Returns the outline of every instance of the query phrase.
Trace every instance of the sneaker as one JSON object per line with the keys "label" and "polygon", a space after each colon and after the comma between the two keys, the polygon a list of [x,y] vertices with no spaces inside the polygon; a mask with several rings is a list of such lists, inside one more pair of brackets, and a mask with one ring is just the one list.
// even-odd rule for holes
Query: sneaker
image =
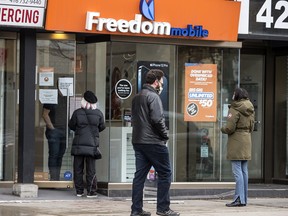
{"label": "sneaker", "polygon": [[152,213],[148,212],[142,210],[142,212],[133,212],[129,215],[132,216],[151,216],[151,214]]}
{"label": "sneaker", "polygon": [[178,212],[176,212],[170,209],[166,211],[161,212],[163,211],[157,211],[156,213],[157,215],[166,216],[178,216],[181,214]]}
{"label": "sneaker", "polygon": [[90,192],[87,194],[87,198],[96,198],[97,197],[97,193],[95,192]]}
{"label": "sneaker", "polygon": [[76,196],[79,197],[84,197],[84,193],[77,193]]}

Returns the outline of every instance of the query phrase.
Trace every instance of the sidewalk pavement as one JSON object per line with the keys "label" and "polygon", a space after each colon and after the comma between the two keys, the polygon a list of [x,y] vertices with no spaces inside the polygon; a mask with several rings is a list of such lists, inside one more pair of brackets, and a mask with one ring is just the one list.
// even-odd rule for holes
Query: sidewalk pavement
{"label": "sidewalk pavement", "polygon": [[[0,215],[7,216],[77,216],[129,216],[130,214],[131,198],[111,198],[100,195],[96,198],[76,197],[74,190],[68,189],[40,189],[39,191],[38,198],[21,198],[11,195],[11,189],[4,189],[0,188]],[[231,200],[225,199],[196,199],[192,197],[184,199],[176,199],[172,197],[171,200],[171,209],[181,212],[181,216],[250,216],[288,216],[288,198],[250,198],[247,207],[233,207],[229,208],[225,206],[226,203],[231,202]],[[144,199],[144,209],[151,212],[152,216],[156,216],[156,203],[154,199]]]}

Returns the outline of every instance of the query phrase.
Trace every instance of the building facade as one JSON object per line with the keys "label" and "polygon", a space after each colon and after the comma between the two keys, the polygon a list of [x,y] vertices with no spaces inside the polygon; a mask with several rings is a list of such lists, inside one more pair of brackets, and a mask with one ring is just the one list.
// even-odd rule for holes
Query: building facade
{"label": "building facade", "polygon": [[262,177],[264,182],[287,183],[288,171],[287,124],[287,55],[286,46],[287,48],[287,28],[288,30],[286,11],[288,5],[286,1],[271,0],[265,1],[245,0],[241,0],[241,10],[238,39],[242,44],[240,61],[243,61],[240,67],[241,74],[248,74],[242,77],[241,84],[244,80],[252,85],[259,80],[257,87],[258,95],[262,101],[257,108],[262,111],[261,119],[258,118],[258,125],[261,129],[261,149],[263,160],[262,168],[263,172]]}
{"label": "building facade", "polygon": [[[129,193],[134,172],[134,154],[131,142],[131,99],[141,88],[145,74],[149,69],[156,68],[162,69],[165,73],[164,90],[161,95],[170,138],[168,143],[173,170],[173,181],[172,188],[179,189],[196,187],[193,183],[218,187],[220,183],[227,188],[233,180],[230,164],[226,159],[226,136],[221,134],[219,129],[225,122],[228,107],[235,87],[239,85],[247,89],[256,109],[257,123],[252,135],[253,143],[253,159],[249,164],[250,180],[256,182],[273,182],[274,178],[285,179],[283,167],[286,162],[286,135],[279,128],[286,128],[286,108],[284,71],[286,70],[284,49],[275,46],[282,55],[275,62],[274,49],[271,45],[276,40],[264,41],[255,35],[240,33],[237,41],[240,10],[240,2],[217,0],[211,1],[181,0],[176,7],[173,3],[154,0],[150,1],[84,1],[80,4],[77,0],[50,0],[45,4],[21,5],[7,1],[0,3],[1,8],[0,37],[1,59],[0,143],[0,185],[8,185],[14,182],[35,183],[42,187],[73,187],[72,177],[73,173],[70,151],[73,133],[66,129],[66,150],[62,164],[60,181],[50,181],[48,167],[48,147],[45,131],[46,127],[42,117],[43,103],[57,103],[58,90],[62,93],[66,100],[64,109],[67,119],[78,106],[84,90],[93,90],[98,98],[98,107],[105,115],[107,128],[100,136],[100,145],[104,158],[96,162],[99,187],[110,196],[125,192]],[[242,15],[246,1],[242,3],[239,31],[244,25]],[[146,180],[154,181],[154,170],[152,169]],[[277,63],[278,76],[273,66]],[[282,85],[275,84],[277,79]],[[281,93],[281,100],[277,97]],[[22,20],[17,23],[20,16]]]}

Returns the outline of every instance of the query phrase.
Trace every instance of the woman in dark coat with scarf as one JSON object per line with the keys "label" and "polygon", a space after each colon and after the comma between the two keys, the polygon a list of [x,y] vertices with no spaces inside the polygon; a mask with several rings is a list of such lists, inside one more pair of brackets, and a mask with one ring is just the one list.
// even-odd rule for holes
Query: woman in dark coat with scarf
{"label": "woman in dark coat with scarf", "polygon": [[229,109],[226,125],[221,128],[222,133],[228,134],[227,153],[227,159],[231,161],[232,169],[236,183],[235,192],[234,198],[232,203],[226,204],[227,207],[235,207],[246,206],[247,202],[248,190],[248,160],[251,160],[251,150],[252,146],[251,137],[251,133],[254,129],[254,113],[255,115],[253,104],[249,101],[249,96],[246,90],[242,88],[236,88],[232,97],[233,101]]}
{"label": "woman in dark coat with scarf", "polygon": [[73,140],[72,146],[71,153],[74,157],[73,167],[74,177],[74,182],[76,190],[77,196],[80,197],[84,196],[84,184],[83,180],[84,168],[84,163],[86,163],[86,172],[87,194],[87,198],[92,198],[97,196],[96,192],[97,188],[97,182],[95,164],[96,158],[95,160],[94,154],[96,150],[99,145],[99,132],[103,131],[105,128],[104,118],[102,112],[96,107],[97,98],[92,91],[87,91],[84,93],[84,97],[81,102],[81,108],[74,111],[68,125],[71,130],[75,131],[75,136]]}

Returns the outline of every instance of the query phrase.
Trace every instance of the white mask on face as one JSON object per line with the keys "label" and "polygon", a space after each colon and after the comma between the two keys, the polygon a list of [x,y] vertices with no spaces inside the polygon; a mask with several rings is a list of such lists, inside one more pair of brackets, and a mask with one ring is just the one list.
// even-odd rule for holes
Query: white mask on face
{"label": "white mask on face", "polygon": [[[163,89],[163,84],[161,84],[161,83],[158,79],[158,87],[157,85],[156,89],[159,95],[162,93]],[[163,82],[163,81],[162,80],[162,82]]]}
{"label": "white mask on face", "polygon": [[235,92],[232,97],[232,100],[236,99],[235,98]]}
{"label": "white mask on face", "polygon": [[161,85],[158,90],[158,94],[160,95],[162,93],[163,89],[163,87]]}

